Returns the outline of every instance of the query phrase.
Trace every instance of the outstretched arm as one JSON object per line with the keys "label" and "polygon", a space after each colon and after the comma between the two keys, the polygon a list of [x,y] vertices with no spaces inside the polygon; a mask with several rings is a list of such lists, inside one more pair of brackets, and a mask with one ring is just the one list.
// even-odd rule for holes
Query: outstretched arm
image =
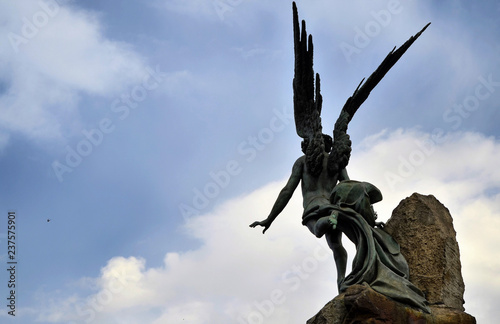
{"label": "outstretched arm", "polygon": [[282,189],[277,198],[268,217],[262,221],[257,221],[251,224],[250,227],[255,227],[258,225],[264,227],[263,234],[267,230],[275,219],[283,210],[288,203],[292,196],[295,190],[300,182],[302,176],[304,165],[304,158],[300,157],[294,164],[292,169],[292,173],[287,183],[283,189]]}

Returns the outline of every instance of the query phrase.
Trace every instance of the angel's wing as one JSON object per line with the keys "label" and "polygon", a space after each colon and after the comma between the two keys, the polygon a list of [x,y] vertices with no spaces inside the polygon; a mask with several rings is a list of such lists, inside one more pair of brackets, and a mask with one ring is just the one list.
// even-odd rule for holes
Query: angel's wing
{"label": "angel's wing", "polygon": [[295,64],[293,84],[294,98],[294,116],[297,133],[303,139],[306,144],[305,154],[306,156],[306,163],[309,171],[312,175],[316,175],[320,173],[322,169],[322,163],[324,156],[324,147],[321,120],[322,97],[320,93],[320,81],[319,74],[314,75],[313,64],[313,50],[312,35],[307,36],[305,21],[302,21],[302,32],[299,23],[297,8],[295,2],[293,2],[293,19],[294,41]]}
{"label": "angel's wing", "polygon": [[331,174],[339,171],[347,166],[351,150],[351,143],[346,132],[349,122],[357,110],[368,97],[370,93],[385,75],[413,43],[424,31],[430,24],[429,22],[423,29],[404,43],[401,47],[396,50],[396,47],[389,53],[379,66],[363,84],[364,78],[354,92],[352,96],[348,98],[335,125],[333,133],[334,139],[332,150],[329,157],[328,165],[328,169]]}

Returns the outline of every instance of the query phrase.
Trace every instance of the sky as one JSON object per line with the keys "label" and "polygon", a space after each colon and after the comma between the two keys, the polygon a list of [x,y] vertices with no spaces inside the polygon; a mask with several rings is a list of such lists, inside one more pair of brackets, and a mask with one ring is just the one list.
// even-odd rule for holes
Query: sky
{"label": "sky", "polygon": [[[301,196],[298,191],[265,235],[247,225],[266,218],[301,151],[293,119],[293,46],[291,1],[235,0],[107,0],[0,0],[0,265],[1,323],[152,323],[238,323],[304,323],[337,295],[335,265],[325,241],[312,236],[301,223]],[[323,102],[322,120],[324,133],[330,133],[342,106],[363,78],[369,76],[394,46],[399,46],[429,22],[429,27],[371,93],[348,127],[354,148],[348,170],[351,179],[372,182],[382,191],[385,199],[374,207],[385,222],[399,202],[413,193],[432,194],[451,211],[459,245],[465,286],[465,309],[482,324],[494,323],[500,314],[496,301],[500,298],[500,172],[500,133],[498,129],[500,93],[500,1],[356,1],[298,0],[299,19],[305,19],[315,44],[314,69],[321,75]],[[15,270],[10,270],[10,251],[15,250]],[[344,239],[352,259],[354,246]],[[14,317],[9,313],[11,300],[15,300]],[[13,299],[7,285],[15,283]],[[14,233],[8,233],[8,225],[15,225]]]}

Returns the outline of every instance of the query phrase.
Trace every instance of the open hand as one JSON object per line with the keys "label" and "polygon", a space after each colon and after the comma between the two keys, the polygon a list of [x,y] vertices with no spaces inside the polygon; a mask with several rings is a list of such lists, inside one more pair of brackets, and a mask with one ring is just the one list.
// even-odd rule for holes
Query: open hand
{"label": "open hand", "polygon": [[264,227],[263,234],[264,234],[266,230],[270,227],[271,223],[266,219],[267,220],[260,221],[256,221],[249,225],[253,228],[257,226],[262,226]]}

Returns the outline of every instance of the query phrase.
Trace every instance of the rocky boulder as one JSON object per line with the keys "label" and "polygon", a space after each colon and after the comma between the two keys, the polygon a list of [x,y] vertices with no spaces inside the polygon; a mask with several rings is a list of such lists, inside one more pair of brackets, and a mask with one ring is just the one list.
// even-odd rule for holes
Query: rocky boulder
{"label": "rocky boulder", "polygon": [[401,245],[401,252],[408,262],[410,273],[410,281],[416,286],[423,291],[430,305],[442,305],[464,311],[464,302],[463,297],[465,288],[461,272],[460,254],[452,219],[449,210],[432,195],[425,196],[415,193],[399,203],[384,229]]}

